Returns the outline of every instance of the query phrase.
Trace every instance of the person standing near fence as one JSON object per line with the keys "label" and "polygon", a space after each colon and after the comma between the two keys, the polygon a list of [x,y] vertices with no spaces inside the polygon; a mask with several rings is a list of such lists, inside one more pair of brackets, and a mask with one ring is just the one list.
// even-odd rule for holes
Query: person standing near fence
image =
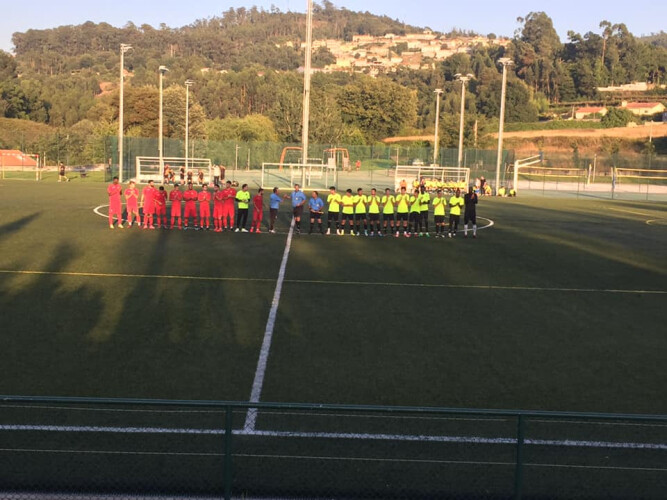
{"label": "person standing near fence", "polygon": [[242,232],[247,233],[248,231],[245,227],[247,223],[248,216],[248,212],[249,204],[251,196],[248,190],[248,185],[243,183],[241,191],[236,194],[236,199],[238,203],[237,216],[236,227],[235,232]]}
{"label": "person standing near fence", "polygon": [[124,194],[126,202],[126,207],[127,219],[128,227],[131,227],[133,222],[133,217],[134,215],[134,220],[137,226],[141,227],[141,221],[139,211],[139,192],[134,181],[131,181],[128,188],[125,190]]}
{"label": "person standing near fence", "polygon": [[303,213],[303,209],[307,199],[306,195],[301,191],[299,183],[294,185],[294,190],[291,194],[291,198],[293,210],[293,217],[294,217],[296,233],[300,235],[301,223],[301,218]]}
{"label": "person standing near fence", "polygon": [[331,227],[333,221],[335,224],[336,234],[338,235],[342,234],[340,226],[340,205],[342,200],[340,194],[336,190],[335,186],[330,186],[330,192],[327,199],[328,206],[327,225],[327,230],[326,234],[329,235],[331,234]]}
{"label": "person standing near fence", "polygon": [[275,223],[277,219],[280,205],[283,201],[283,197],[279,195],[279,187],[274,187],[270,196],[269,204],[270,210],[269,233],[274,234],[275,232]]}
{"label": "person standing near fence", "polygon": [[365,236],[368,236],[368,230],[367,211],[366,204],[367,200],[363,192],[362,188],[357,188],[357,194],[354,198],[355,208],[355,231],[357,236],[360,236],[361,232],[361,223],[363,220],[363,224]]}
{"label": "person standing near fence", "polygon": [[109,206],[109,225],[110,229],[114,229],[114,216],[116,217],[118,228],[123,228],[122,219],[122,202],[121,198],[122,192],[122,187],[119,183],[119,178],[114,176],[112,183],[108,186]]}
{"label": "person standing near fence", "polygon": [[200,229],[204,229],[209,230],[210,226],[210,206],[211,194],[208,190],[208,184],[204,182],[203,186],[202,191],[199,192],[198,196],[200,216],[200,223],[199,225]]}
{"label": "person standing near fence", "polygon": [[58,182],[69,182],[69,178],[66,175],[66,168],[63,162],[60,162],[59,165],[58,169],[59,175]]}
{"label": "person standing near fence", "polygon": [[160,186],[155,193],[155,203],[156,223],[158,228],[162,227],[163,229],[167,229],[167,212],[166,208],[167,202],[167,194],[165,190],[164,186]]}
{"label": "person standing near fence", "polygon": [[345,195],[342,197],[341,202],[343,208],[342,213],[341,230],[340,235],[344,234],[345,228],[347,223],[349,223],[350,231],[350,235],[354,236],[354,199],[351,189],[347,189]]}
{"label": "person standing near fence", "polygon": [[409,237],[408,227],[408,223],[410,204],[410,197],[407,193],[407,188],[401,184],[400,193],[396,195],[395,200],[397,207],[396,237],[399,237],[399,232],[402,226],[403,233],[405,237]]}
{"label": "person standing near fence", "polygon": [[383,236],[381,232],[380,223],[380,208],[381,198],[377,195],[377,191],[375,188],[371,188],[371,194],[367,196],[368,210],[368,215],[370,230],[370,236],[373,237],[377,233],[378,236]]}
{"label": "person standing near fence", "polygon": [[464,238],[467,238],[468,232],[468,223],[471,222],[473,231],[473,238],[477,238],[476,208],[478,202],[478,198],[476,193],[474,192],[474,188],[470,187],[468,193],[464,197],[465,212],[464,213]]}
{"label": "person standing near fence", "polygon": [[460,197],[461,191],[457,187],[455,194],[449,199],[450,211],[449,224],[449,228],[448,235],[450,238],[456,235],[458,229],[460,218],[461,210],[464,206],[464,199]]}
{"label": "person standing near fence", "polygon": [[181,218],[182,210],[182,204],[183,194],[180,189],[179,184],[175,184],[174,188],[172,190],[169,195],[169,199],[171,203],[171,221],[170,228],[174,230],[176,219],[178,219],[178,226],[179,230],[182,229],[182,216]]}
{"label": "person standing near fence", "polygon": [[150,180],[147,186],[143,187],[141,198],[141,206],[143,209],[144,218],[143,223],[143,229],[154,229],[153,222],[155,211],[155,198],[156,190],[154,186],[154,181]]}
{"label": "person standing near fence", "polygon": [[232,186],[231,182],[227,180],[225,189],[221,192],[223,193],[222,198],[224,202],[222,216],[222,226],[223,230],[232,230],[235,222],[234,212],[235,206],[234,207],[237,191]]}
{"label": "person standing near fence", "polygon": [[[382,198],[381,201],[383,208],[383,231],[385,235],[389,234],[390,235],[394,233],[395,221],[395,197],[391,194],[391,190],[388,188],[385,189],[385,194]],[[398,237],[398,232],[396,234]]]}
{"label": "person standing near fence", "polygon": [[434,210],[434,217],[436,229],[436,238],[440,237],[445,238],[445,226],[446,204],[446,200],[443,196],[442,190],[438,189],[432,203]]}
{"label": "person standing near fence", "polygon": [[188,188],[183,194],[183,198],[185,201],[185,207],[184,216],[185,230],[189,229],[189,224],[191,217],[193,221],[193,224],[196,223],[196,219],[197,215],[196,210],[196,201],[198,197],[198,194],[196,190],[194,190],[192,183],[188,183]]}
{"label": "person standing near fence", "polygon": [[213,182],[214,186],[218,186],[220,185],[221,175],[221,171],[220,166],[216,164],[213,168]]}
{"label": "person standing near fence", "polygon": [[264,190],[260,187],[256,196],[252,198],[253,204],[253,215],[250,232],[252,233],[254,232],[257,234],[261,233],[261,223],[263,219],[263,209],[264,203],[263,194]]}
{"label": "person standing near fence", "polygon": [[315,222],[317,222],[319,226],[319,233],[324,234],[322,223],[322,219],[324,204],[323,200],[319,196],[317,191],[313,191],[311,199],[309,200],[310,218],[310,226],[308,234],[312,234]]}

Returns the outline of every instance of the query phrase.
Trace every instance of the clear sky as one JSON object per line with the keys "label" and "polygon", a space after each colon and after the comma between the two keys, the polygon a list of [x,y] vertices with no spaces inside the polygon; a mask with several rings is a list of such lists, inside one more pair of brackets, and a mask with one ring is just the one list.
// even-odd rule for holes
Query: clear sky
{"label": "clear sky", "polygon": [[[598,31],[599,22],[604,19],[614,23],[624,22],[634,34],[638,35],[667,30],[667,3],[663,0],[606,1],[566,0],[553,1],[533,0],[502,1],[498,0],[454,1],[436,0],[333,0],[334,5],[352,10],[362,10],[386,15],[416,26],[427,26],[438,31],[448,31],[454,27],[474,30],[484,34],[491,33],[511,36],[517,27],[516,18],[532,11],[542,10],[552,17],[563,42],[569,29],[583,33],[593,30]],[[64,2],[32,0],[25,3],[7,0],[1,0],[0,5],[0,49],[12,50],[11,33],[32,28],[40,29],[86,22],[107,22],[115,26],[122,26],[129,20],[138,25],[146,23],[156,26],[163,22],[172,27],[187,25],[197,19],[218,15],[229,8],[257,6],[268,9],[272,4],[281,10],[305,11],[306,0],[198,0],[190,2],[163,0],[118,0],[105,2],[85,0],[68,0]]]}

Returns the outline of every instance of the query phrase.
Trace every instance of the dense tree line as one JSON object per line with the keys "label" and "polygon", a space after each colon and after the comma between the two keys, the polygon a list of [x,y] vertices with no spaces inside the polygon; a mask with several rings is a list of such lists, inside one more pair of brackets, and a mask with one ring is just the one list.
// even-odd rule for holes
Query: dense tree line
{"label": "dense tree line", "polygon": [[[181,28],[138,26],[129,23],[122,28],[92,23],[14,34],[15,57],[0,51],[0,117],[25,119],[47,124],[72,143],[76,142],[79,154],[103,155],[101,144],[104,136],[116,134],[118,110],[119,43],[131,43],[135,49],[127,54],[125,135],[154,138],[157,133],[157,69],[162,63],[170,67],[165,82],[165,134],[169,137],[183,137],[186,78],[195,80],[190,99],[191,135],[196,138],[299,142],[301,133],[302,74],[296,71],[304,58],[300,46],[306,28],[303,14],[254,8],[237,8]],[[624,25],[601,22],[598,29],[582,35],[570,31],[567,42],[561,42],[550,18],[544,12],[533,12],[518,20],[521,24],[509,46],[474,47],[469,54],[460,53],[422,70],[403,69],[375,77],[353,73],[317,74],[313,77],[311,139],[324,144],[367,144],[392,135],[431,132],[435,121],[434,88],[442,88],[441,136],[442,146],[457,146],[460,87],[455,75],[471,73],[475,77],[467,86],[466,145],[486,146],[498,120],[501,78],[498,57],[511,57],[515,63],[509,74],[507,100],[507,122],[531,122],[549,114],[549,105],[596,98],[597,87],[642,81],[658,84],[666,82],[667,54],[662,33],[646,40],[635,38]],[[409,33],[420,30],[388,18],[338,9],[327,1],[315,8],[315,38],[351,39],[355,34]],[[327,49],[318,49],[313,56],[314,65],[319,68],[336,60]],[[1,146],[17,146],[6,141]]]}

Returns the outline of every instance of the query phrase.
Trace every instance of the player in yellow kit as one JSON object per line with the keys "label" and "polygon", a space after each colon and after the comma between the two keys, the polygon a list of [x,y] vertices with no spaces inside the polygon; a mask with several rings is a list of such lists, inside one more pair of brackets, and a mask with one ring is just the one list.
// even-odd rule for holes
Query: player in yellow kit
{"label": "player in yellow kit", "polygon": [[399,232],[402,226],[403,235],[409,238],[408,225],[408,220],[410,208],[410,197],[407,193],[405,186],[401,186],[399,194],[395,196],[396,210],[397,214],[396,231],[395,237],[399,237]]}
{"label": "player in yellow kit", "polygon": [[356,235],[359,236],[361,235],[361,222],[363,221],[364,232],[365,236],[368,236],[368,224],[366,212],[367,212],[366,203],[366,197],[363,193],[362,188],[358,188],[356,197],[354,195],[355,211],[355,221]]}
{"label": "player in yellow kit", "polygon": [[368,208],[368,216],[370,228],[370,236],[373,237],[377,233],[378,236],[383,236],[380,230],[380,210],[381,198],[378,196],[376,188],[371,188],[371,194],[366,197],[366,200]]}
{"label": "player in yellow kit", "polygon": [[432,201],[434,212],[434,217],[436,229],[436,238],[440,237],[445,238],[445,227],[446,203],[446,198],[444,197],[441,189],[438,189],[435,197]]}
{"label": "player in yellow kit", "polygon": [[449,201],[450,208],[449,229],[448,236],[450,237],[455,236],[458,229],[459,222],[461,213],[461,210],[464,206],[464,200],[461,196],[461,190],[457,189],[454,196],[451,197]]}
{"label": "player in yellow kit", "polygon": [[385,195],[381,199],[381,203],[383,207],[383,229],[384,235],[388,234],[388,230],[390,231],[389,234],[393,234],[395,225],[395,197],[391,194],[391,190],[387,187],[385,190]]}
{"label": "player in yellow kit", "polygon": [[350,228],[350,234],[354,236],[354,212],[355,204],[351,189],[347,189],[347,190],[341,201],[343,207],[342,212],[341,233],[339,234],[344,234],[345,228],[348,223]]}
{"label": "player in yellow kit", "polygon": [[336,192],[335,186],[330,186],[330,193],[327,198],[328,207],[327,226],[327,230],[326,234],[329,235],[331,234],[331,226],[333,221],[335,224],[336,234],[340,235],[342,232],[340,225],[339,219],[340,215],[340,207],[342,199],[340,194]]}

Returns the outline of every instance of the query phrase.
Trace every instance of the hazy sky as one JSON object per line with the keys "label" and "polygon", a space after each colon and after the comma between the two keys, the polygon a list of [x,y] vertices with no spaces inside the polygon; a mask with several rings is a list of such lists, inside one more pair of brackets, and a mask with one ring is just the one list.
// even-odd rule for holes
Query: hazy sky
{"label": "hazy sky", "polygon": [[[532,11],[544,10],[553,20],[562,40],[565,40],[567,31],[572,30],[583,33],[592,30],[598,30],[599,21],[606,19],[613,23],[624,22],[635,35],[667,30],[667,2],[656,0],[635,0],[629,3],[616,0],[599,1],[563,0],[552,2],[537,0],[502,1],[498,0],[457,1],[435,0],[333,0],[334,5],[352,10],[366,10],[376,14],[383,14],[416,26],[428,26],[435,30],[446,31],[454,27],[474,30],[486,34],[491,32],[511,36],[517,27],[516,18]],[[86,22],[107,22],[115,26],[122,26],[129,20],[138,25],[146,23],[156,26],[163,22],[172,27],[180,27],[198,19],[217,15],[231,7],[248,7],[255,5],[269,9],[272,4],[281,10],[305,11],[306,0],[199,0],[190,2],[163,0],[117,0],[109,2],[93,2],[89,0],[68,0],[64,2],[33,0],[24,3],[7,0],[1,0],[0,5],[0,49],[12,50],[11,33],[32,28],[39,29]]]}

